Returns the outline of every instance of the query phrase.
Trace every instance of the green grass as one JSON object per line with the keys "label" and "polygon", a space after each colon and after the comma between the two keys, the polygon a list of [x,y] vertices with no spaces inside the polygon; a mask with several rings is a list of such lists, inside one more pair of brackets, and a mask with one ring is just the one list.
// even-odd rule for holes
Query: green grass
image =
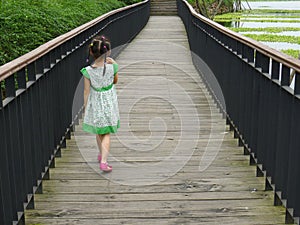
{"label": "green grass", "polygon": [[[217,21],[222,20],[229,20],[245,18],[245,17],[250,18],[262,18],[260,17],[269,18],[280,19],[281,17],[284,18],[299,18],[300,16],[300,10],[283,10],[263,9],[258,9],[256,10],[245,10],[241,12],[238,12],[228,13],[220,15],[216,15],[214,19]],[[285,14],[290,14],[288,15],[283,15]],[[263,21],[264,21],[264,19],[260,20]],[[299,22],[299,21],[300,20],[296,21]],[[271,15],[274,14],[276,15]]]}
{"label": "green grass", "polygon": [[[272,11],[270,12],[265,12],[266,10],[256,10],[248,11],[247,9],[247,11],[231,13],[228,13],[220,15],[216,15],[214,19],[217,22],[224,22],[237,21],[258,22],[278,22],[295,23],[299,23],[300,21],[298,20],[294,20],[292,19],[299,18],[300,18],[300,11],[298,10],[297,9],[297,13],[291,13],[291,11],[288,15],[284,15],[289,12],[286,10],[280,10],[285,12],[283,12],[270,10],[267,11]],[[289,18],[289,20],[281,20],[281,18]],[[258,21],[257,18],[261,18]],[[256,18],[252,20],[251,19],[251,18]],[[271,15],[266,15],[269,13]]]}
{"label": "green grass", "polygon": [[114,9],[119,8],[132,3],[142,1],[140,0],[126,0],[122,1],[116,0],[17,0],[1,0],[0,5],[0,66],[34,49],[44,43],[83,24],[101,15]]}
{"label": "green grass", "polygon": [[219,18],[214,20],[217,22],[232,22],[230,21],[235,22],[239,21],[242,22],[253,22],[262,23],[266,22],[279,23],[299,23],[300,21],[298,20],[281,20],[277,18],[278,19],[273,18],[275,19],[259,19],[261,20],[250,19],[236,18],[228,19],[230,18],[226,19],[224,17],[224,19]]}
{"label": "green grass", "polygon": [[275,9],[255,9],[251,10],[244,11],[246,12],[250,12],[254,14],[259,14],[274,13],[281,13],[279,14],[286,13],[300,13],[300,10],[296,10],[282,9],[283,10]]}
{"label": "green grass", "polygon": [[275,9],[253,9],[251,10],[246,10],[242,11],[245,13],[258,14],[267,14],[271,13],[282,14],[288,14],[286,13],[291,14],[289,13],[296,14],[300,14],[300,10],[295,10],[281,9],[283,10]]}
{"label": "green grass", "polygon": [[287,36],[271,34],[245,34],[243,35],[249,37],[258,41],[276,42],[285,42],[289,43],[300,44],[300,37],[298,36]]}
{"label": "green grass", "polygon": [[[259,2],[263,1],[267,2],[280,1],[288,1],[286,0],[248,0],[248,2]],[[287,0],[290,1],[299,1],[297,0]]]}
{"label": "green grass", "polygon": [[300,28],[294,27],[274,27],[258,28],[245,28],[241,27],[243,28],[229,28],[232,30],[236,32],[251,32],[256,31],[272,33],[279,33],[285,31],[300,31]]}
{"label": "green grass", "polygon": [[298,58],[300,54],[300,50],[289,49],[287,50],[282,50],[282,52],[284,52],[286,54],[291,56],[295,58]]}

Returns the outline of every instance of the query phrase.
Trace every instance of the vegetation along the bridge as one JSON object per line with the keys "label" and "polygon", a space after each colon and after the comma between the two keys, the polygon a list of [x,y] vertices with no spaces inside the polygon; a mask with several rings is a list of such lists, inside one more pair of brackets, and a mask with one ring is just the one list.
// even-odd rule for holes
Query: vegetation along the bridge
{"label": "vegetation along the bridge", "polygon": [[221,14],[231,12],[233,11],[233,3],[236,1],[240,1],[238,0],[219,0],[221,1],[215,0],[188,0],[188,1],[196,10],[198,12],[204,16],[208,18],[212,19],[216,16],[214,15]]}
{"label": "vegetation along the bridge", "polygon": [[58,0],[0,0],[0,66],[34,49],[44,43],[93,19],[105,13],[117,8],[130,4],[142,1],[140,0]]}
{"label": "vegetation along the bridge", "polygon": [[[233,30],[253,39],[270,44],[271,42],[273,48],[279,47],[277,49],[295,58],[299,58],[300,51],[298,47],[300,46],[300,37],[298,34],[300,31],[300,27],[298,26],[300,17],[300,10],[289,10],[267,9],[261,9],[249,10],[250,9],[237,12],[233,12],[215,16],[214,19],[217,22]],[[292,47],[285,47],[290,46]]]}
{"label": "vegetation along the bridge", "polygon": [[[0,66],[36,48],[42,44],[83,24],[101,15],[114,9],[138,2],[143,0],[58,0],[0,0]],[[2,94],[5,95],[4,82],[1,82]]]}
{"label": "vegetation along the bridge", "polygon": [[[260,1],[262,0],[251,0],[247,2],[238,0],[188,0],[191,5],[201,14],[231,29],[255,40],[262,42],[291,56],[298,59],[300,52],[300,27],[298,26],[300,17],[300,9],[296,7],[293,9],[276,9],[268,8],[268,0]],[[266,8],[252,9],[250,8],[251,2],[262,2],[266,4]],[[252,26],[248,26],[251,22]],[[276,2],[280,2],[280,0]]]}

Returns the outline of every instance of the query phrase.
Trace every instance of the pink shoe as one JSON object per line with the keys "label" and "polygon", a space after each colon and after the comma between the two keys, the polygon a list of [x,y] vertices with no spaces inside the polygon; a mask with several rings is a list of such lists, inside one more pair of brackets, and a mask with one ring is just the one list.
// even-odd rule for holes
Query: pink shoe
{"label": "pink shoe", "polygon": [[104,171],[105,172],[111,172],[112,170],[112,166],[108,165],[108,163],[100,163],[100,170]]}
{"label": "pink shoe", "polygon": [[100,153],[98,155],[98,161],[101,162],[102,157]]}

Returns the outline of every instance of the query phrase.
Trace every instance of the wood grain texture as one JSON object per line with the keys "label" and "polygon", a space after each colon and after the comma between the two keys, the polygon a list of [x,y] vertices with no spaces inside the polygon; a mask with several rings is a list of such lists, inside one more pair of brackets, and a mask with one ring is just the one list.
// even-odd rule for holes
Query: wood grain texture
{"label": "wood grain texture", "polygon": [[151,15],[177,15],[177,9],[176,0],[151,0]]}
{"label": "wood grain texture", "polygon": [[121,127],[118,133],[111,137],[111,154],[109,160],[113,167],[112,173],[104,174],[99,171],[97,160],[97,149],[95,137],[82,131],[81,125],[77,126],[71,140],[67,141],[67,148],[62,150],[62,157],[55,160],[55,168],[50,169],[50,180],[43,181],[43,194],[35,195],[35,209],[26,211],[26,224],[149,224],[188,224],[219,225],[284,224],[285,218],[285,208],[280,206],[273,206],[273,191],[264,191],[264,178],[255,176],[255,167],[249,165],[249,156],[243,155],[243,151],[226,125],[213,100],[193,66],[184,26],[177,16],[152,16],[144,29],[120,55],[117,59],[120,66],[119,81],[117,86],[121,118]]}

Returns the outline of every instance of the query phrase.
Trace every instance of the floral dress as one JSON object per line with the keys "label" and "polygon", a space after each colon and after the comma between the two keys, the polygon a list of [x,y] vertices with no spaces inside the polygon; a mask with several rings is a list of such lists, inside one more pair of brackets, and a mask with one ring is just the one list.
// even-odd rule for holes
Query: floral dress
{"label": "floral dress", "polygon": [[105,75],[103,72],[104,67],[100,67],[94,68],[90,66],[81,69],[81,73],[90,80],[90,93],[86,105],[84,118],[83,125],[83,130],[95,134],[100,134],[115,133],[120,126],[120,120],[119,113],[117,96],[115,87],[113,83],[114,77],[118,70],[118,64],[106,64]]}

